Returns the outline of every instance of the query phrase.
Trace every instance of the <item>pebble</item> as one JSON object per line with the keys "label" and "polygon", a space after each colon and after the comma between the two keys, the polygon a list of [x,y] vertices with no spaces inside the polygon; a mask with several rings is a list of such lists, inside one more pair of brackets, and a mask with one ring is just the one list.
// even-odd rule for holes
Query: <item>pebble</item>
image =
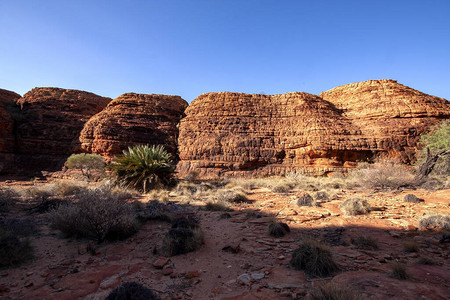
{"label": "pebble", "polygon": [[244,273],[244,274],[239,275],[237,279],[240,283],[247,284],[249,284],[251,282],[251,278],[248,274]]}
{"label": "pebble", "polygon": [[264,278],[265,276],[265,274],[263,273],[252,273],[251,276],[252,279],[256,280],[260,280]]}

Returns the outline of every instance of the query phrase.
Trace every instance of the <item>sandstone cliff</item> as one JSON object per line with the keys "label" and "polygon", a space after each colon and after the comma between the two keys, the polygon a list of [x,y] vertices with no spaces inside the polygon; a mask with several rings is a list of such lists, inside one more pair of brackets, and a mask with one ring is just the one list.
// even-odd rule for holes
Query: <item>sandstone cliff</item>
{"label": "sandstone cliff", "polygon": [[61,168],[64,161],[71,154],[80,150],[79,135],[85,123],[89,118],[103,109],[112,99],[99,96],[92,93],[82,91],[57,88],[34,88],[17,101],[21,108],[22,115],[22,119],[17,128],[17,147],[16,151],[19,159],[19,167],[31,170],[56,170]]}
{"label": "sandstone cliff", "polygon": [[290,93],[272,96],[231,93],[211,93],[202,95],[193,101],[186,111],[186,117],[180,122],[179,151],[181,160],[177,168],[181,176],[196,170],[204,179],[230,175],[246,176],[282,174],[293,171],[321,174],[353,166],[359,161],[370,160],[376,153],[395,151],[404,157],[405,162],[411,158],[415,148],[418,134],[422,133],[441,118],[450,117],[450,104],[444,99],[427,95],[403,86],[390,80],[364,82],[341,87],[322,93],[321,97],[305,93]]}
{"label": "sandstone cliff", "polygon": [[5,172],[3,171],[10,168],[13,166],[14,158],[13,153],[15,149],[16,142],[15,137],[15,130],[16,122],[20,117],[20,111],[17,106],[16,102],[20,97],[20,95],[10,91],[0,89],[0,173]]}
{"label": "sandstone cliff", "polygon": [[140,144],[161,144],[176,157],[177,153],[178,122],[181,118],[188,103],[179,96],[158,95],[154,94],[150,95],[142,94],[128,93],[122,95],[110,102],[105,109],[91,118],[85,125],[80,136],[83,151],[95,153],[110,157],[119,154],[129,146]]}

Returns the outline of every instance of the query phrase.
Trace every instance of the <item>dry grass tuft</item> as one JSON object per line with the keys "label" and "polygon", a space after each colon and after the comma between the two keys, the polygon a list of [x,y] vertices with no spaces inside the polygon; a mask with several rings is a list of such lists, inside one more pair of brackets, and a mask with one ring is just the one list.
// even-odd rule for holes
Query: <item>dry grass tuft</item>
{"label": "dry grass tuft", "polygon": [[190,252],[194,251],[201,247],[204,241],[203,233],[198,224],[198,222],[191,218],[182,217],[175,219],[172,223],[172,227],[166,235],[164,236],[162,246],[162,251],[165,255],[169,256],[173,256]]}
{"label": "dry grass tuft", "polygon": [[362,298],[358,295],[355,291],[351,289],[346,285],[331,282],[321,286],[313,290],[310,295],[312,300],[357,300]]}
{"label": "dry grass tuft", "polygon": [[375,250],[379,249],[376,239],[373,238],[369,236],[359,236],[355,238],[353,239],[351,239],[351,243],[355,245],[358,248],[368,250]]}
{"label": "dry grass tuft", "polygon": [[421,228],[430,229],[434,229],[443,230],[447,231],[450,230],[450,216],[442,215],[434,215],[426,217],[425,217],[420,220],[419,225]]}
{"label": "dry grass tuft", "polygon": [[280,222],[274,222],[268,225],[268,232],[270,236],[277,237],[282,237],[286,234],[290,232],[290,228],[289,227],[286,223]]}
{"label": "dry grass tuft", "polygon": [[403,243],[403,247],[404,251],[408,253],[417,252],[419,251],[420,246],[416,241],[410,240],[408,241],[404,241]]}
{"label": "dry grass tuft", "polygon": [[339,205],[339,207],[344,214],[347,215],[351,216],[369,213],[370,209],[370,207],[369,203],[365,200],[358,198],[351,198],[353,199],[348,199]]}
{"label": "dry grass tuft", "polygon": [[300,206],[318,206],[318,203],[307,193],[303,195],[297,200],[297,205]]}
{"label": "dry grass tuft", "polygon": [[407,273],[406,265],[404,264],[398,263],[391,265],[391,271],[390,276],[397,279],[404,280],[408,278],[409,277]]}
{"label": "dry grass tuft", "polygon": [[314,241],[305,241],[302,245],[293,252],[290,264],[294,269],[298,270],[302,270],[306,273],[311,276],[318,277],[323,277],[331,275],[334,272],[338,270],[338,266],[334,261],[331,252],[323,245],[318,242]]}

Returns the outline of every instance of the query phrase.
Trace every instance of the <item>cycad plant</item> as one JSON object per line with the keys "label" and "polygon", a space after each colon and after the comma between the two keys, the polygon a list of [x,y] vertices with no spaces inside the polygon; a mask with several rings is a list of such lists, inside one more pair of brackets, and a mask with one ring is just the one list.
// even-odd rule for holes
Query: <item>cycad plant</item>
{"label": "cycad plant", "polygon": [[133,188],[143,192],[147,192],[153,189],[168,185],[170,184],[173,179],[173,175],[175,168],[170,155],[162,145],[153,146],[143,145],[137,145],[124,150],[122,155],[117,156],[111,163],[111,167],[121,184],[129,188]]}

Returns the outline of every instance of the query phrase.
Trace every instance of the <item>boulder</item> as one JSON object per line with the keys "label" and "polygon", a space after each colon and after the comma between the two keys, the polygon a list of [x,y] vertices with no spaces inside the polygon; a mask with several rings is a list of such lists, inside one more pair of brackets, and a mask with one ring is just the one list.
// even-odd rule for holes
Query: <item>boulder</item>
{"label": "boulder", "polygon": [[81,133],[80,138],[81,146],[83,151],[100,154],[109,157],[119,154],[128,147],[139,144],[147,144],[154,145],[161,144],[165,146],[168,151],[176,157],[177,151],[178,123],[181,118],[188,103],[179,96],[159,95],[153,94],[149,95],[143,94],[128,93],[122,95],[110,102],[105,109],[91,118],[85,125]]}
{"label": "boulder", "polygon": [[18,154],[19,162],[18,166],[30,173],[34,171],[49,170],[60,170],[65,160],[72,153],[80,151],[79,135],[85,123],[90,117],[99,112],[112,100],[84,91],[55,88],[34,88],[16,102],[20,105],[22,117],[17,127],[17,146],[16,153]]}

